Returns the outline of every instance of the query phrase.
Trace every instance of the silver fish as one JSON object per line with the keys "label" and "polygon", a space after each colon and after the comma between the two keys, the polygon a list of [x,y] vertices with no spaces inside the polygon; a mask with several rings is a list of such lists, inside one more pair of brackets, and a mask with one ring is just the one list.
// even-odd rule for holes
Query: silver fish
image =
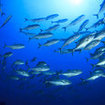
{"label": "silver fish", "polygon": [[62,28],[66,31],[67,28],[73,25],[75,25],[80,22],[85,18],[85,15],[81,15],[78,17],[69,24],[66,26]]}
{"label": "silver fish", "polygon": [[12,45],[4,45],[4,49],[6,47],[13,49],[22,49],[26,47],[22,44],[14,44]]}
{"label": "silver fish", "polygon": [[62,80],[57,80],[47,81],[44,83],[48,83],[58,86],[64,86],[72,84],[71,82],[67,80],[61,79]]}
{"label": "silver fish", "polygon": [[29,19],[25,18],[25,23],[27,21],[36,22],[40,22],[46,20],[46,18],[41,18]]}
{"label": "silver fish", "polygon": [[55,44],[59,42],[61,40],[57,39],[54,39],[50,40],[43,44],[44,45],[39,44],[39,47],[38,48],[42,47],[40,46],[50,46]]}
{"label": "silver fish", "polygon": [[41,26],[38,24],[32,24],[34,25],[29,25],[24,28],[20,28],[20,31],[26,30],[30,30],[39,28]]}
{"label": "silver fish", "polygon": [[54,35],[51,33],[39,33],[39,34],[34,36],[31,38],[29,38],[29,40],[34,39],[43,39],[52,37]]}
{"label": "silver fish", "polygon": [[46,20],[48,20],[53,19],[59,16],[59,14],[53,14],[48,16],[47,15]]}
{"label": "silver fish", "polygon": [[95,40],[91,42],[85,46],[84,50],[90,50],[100,44],[101,41],[99,40]]}
{"label": "silver fish", "polygon": [[59,23],[57,24],[61,23],[64,23],[68,21],[68,19],[61,19],[59,20],[50,22],[53,23]]}
{"label": "silver fish", "polygon": [[1,28],[7,24],[10,20],[12,17],[13,16],[8,16],[6,20],[4,22],[0,27]]}

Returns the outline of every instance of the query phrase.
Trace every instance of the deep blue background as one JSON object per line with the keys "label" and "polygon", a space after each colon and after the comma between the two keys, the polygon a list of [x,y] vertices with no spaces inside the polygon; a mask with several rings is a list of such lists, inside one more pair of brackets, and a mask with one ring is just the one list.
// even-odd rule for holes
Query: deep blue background
{"label": "deep blue background", "polygon": [[[66,23],[61,25],[61,27],[62,27],[69,23],[77,17],[82,14],[86,15],[85,19],[89,19],[89,23],[88,26],[90,26],[98,20],[92,15],[97,13],[100,7],[100,5],[103,0],[82,0],[84,1],[80,5],[76,5],[71,3],[70,0],[2,0],[3,7],[3,11],[7,14],[5,16],[1,17],[0,18],[0,24],[2,24],[4,20],[5,20],[7,16],[11,15],[13,16],[9,23],[5,25],[1,30],[0,28],[0,53],[2,56],[5,52],[9,51],[13,51],[13,56],[7,59],[7,65],[6,70],[4,74],[2,74],[3,80],[0,80],[0,101],[4,101],[8,105],[105,105],[105,82],[105,78],[100,78],[94,81],[93,81],[86,85],[81,86],[77,85],[80,81],[80,78],[88,78],[90,74],[89,75],[89,71],[92,71],[92,68],[90,64],[93,63],[97,62],[97,60],[92,60],[88,62],[87,63],[85,57],[89,57],[89,54],[93,52],[96,48],[90,51],[83,51],[80,55],[77,51],[74,55],[73,57],[72,54],[67,54],[61,55],[58,53],[54,53],[53,51],[61,47],[63,43],[61,42],[55,45],[48,47],[43,47],[39,49],[37,48],[39,43],[43,44],[43,43],[47,41],[46,39],[42,40],[33,40],[29,42],[28,39],[29,37],[19,32],[19,28],[23,27],[29,24],[32,24],[32,22],[24,22],[24,18],[36,18],[45,17],[52,14],[58,13],[60,16],[53,20],[64,19],[62,18],[67,18],[70,20]],[[33,66],[38,63],[38,61],[44,61],[48,63],[49,64],[52,71],[61,70],[65,71],[68,69],[81,69],[83,72],[83,74],[79,76],[71,78],[70,79],[73,83],[70,88],[62,87],[57,87],[45,88],[42,83],[41,83],[37,80],[42,77],[37,78],[37,77],[32,80],[22,81],[14,81],[7,78],[5,73],[10,73],[12,69],[11,70],[11,65],[15,60],[20,59],[24,60],[25,61],[30,60],[34,57],[37,57],[37,61],[34,64],[30,65]],[[66,38],[73,34],[73,32],[77,31],[80,25],[80,24],[75,25],[77,26],[73,26],[67,29],[67,32],[64,32],[61,28],[53,32],[54,33],[54,37],[52,38]],[[17,50],[12,50],[7,48],[3,48],[4,44],[10,45],[15,43],[21,43],[25,44],[26,48],[25,49]],[[52,25],[50,21],[46,21],[40,23],[42,29],[45,29]],[[65,48],[70,48],[75,47],[75,43],[73,43],[69,46]],[[20,84],[23,84],[23,88],[19,88]],[[35,31],[31,31],[37,33],[41,30],[37,30]],[[100,17],[101,18],[103,17],[103,13]],[[96,29],[94,29],[90,31],[94,31]],[[26,68],[23,66],[24,69],[28,69]],[[101,27],[97,28],[100,29]]]}

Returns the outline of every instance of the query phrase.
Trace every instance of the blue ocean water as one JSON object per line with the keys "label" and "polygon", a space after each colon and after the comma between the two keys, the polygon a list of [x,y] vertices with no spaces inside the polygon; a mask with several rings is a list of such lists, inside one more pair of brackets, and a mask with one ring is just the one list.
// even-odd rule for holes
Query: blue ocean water
{"label": "blue ocean water", "polygon": [[[101,77],[95,80],[89,82],[85,84],[81,84],[82,82],[81,78],[84,79],[89,78],[91,74],[90,72],[94,72],[91,64],[96,64],[99,59],[86,61],[86,58],[90,58],[90,53],[94,53],[95,50],[103,45],[102,43],[90,50],[84,50],[80,52],[74,52],[73,56],[72,53],[65,54],[61,54],[53,51],[59,50],[63,44],[62,41],[58,43],[48,47],[44,46],[38,49],[39,43],[42,44],[51,39],[66,39],[71,36],[76,32],[77,32],[79,28],[83,21],[89,19],[89,23],[86,25],[86,29],[96,23],[100,19],[104,18],[104,11],[99,16],[98,20],[93,14],[97,14],[100,8],[100,4],[105,0],[1,0],[1,7],[5,15],[0,17],[0,27],[4,22],[8,16],[13,16],[0,30],[0,68],[0,103],[4,102],[7,105],[105,105],[105,82],[104,84],[105,78]],[[53,76],[37,75],[33,75],[36,77],[30,78],[26,77],[22,77],[20,80],[16,80],[10,79],[10,76],[14,76],[18,74],[13,72],[20,68],[29,72],[28,68],[34,67],[41,61],[46,62],[49,66],[51,71],[55,72],[58,71],[66,72],[69,69],[73,70],[74,69],[80,69],[83,73],[77,76],[71,77],[71,78],[60,76],[57,74]],[[40,28],[24,32],[29,32],[37,34],[40,33],[40,29],[44,30],[56,24],[50,21],[55,21],[61,19],[65,19],[67,17],[68,21],[60,24],[60,28],[51,32],[55,35],[53,37],[45,39],[33,39],[29,41],[30,36],[20,32],[20,28],[26,27],[28,25],[35,24],[39,24]],[[47,81],[54,78],[54,81],[57,75],[61,79],[66,79],[72,82],[72,84],[68,86],[59,86],[49,85],[47,87],[45,82],[47,77]],[[59,16],[53,19],[34,23],[30,21],[25,22],[25,18],[32,19],[37,18],[41,18],[46,17],[53,14],[59,14]],[[82,14],[85,15],[85,19],[81,22],[73,26],[68,27],[65,32],[62,28],[68,25],[72,21]],[[26,48],[22,49],[14,50],[6,47],[4,48],[5,45],[12,45],[15,44],[24,44]],[[13,66],[13,62],[17,60],[21,60],[28,63],[29,67],[28,67],[25,65],[17,66]],[[103,30],[104,26],[103,24],[95,28],[89,29],[90,32],[93,32]],[[12,56],[4,59],[3,55],[7,52],[12,52],[13,54]],[[74,42],[64,48],[65,49],[71,48],[75,48],[76,44],[74,40]],[[36,56],[36,61],[31,63],[31,60]],[[81,38],[88,34],[86,33],[81,35]],[[85,27],[82,31],[86,31]],[[3,70],[3,65],[5,67]]]}

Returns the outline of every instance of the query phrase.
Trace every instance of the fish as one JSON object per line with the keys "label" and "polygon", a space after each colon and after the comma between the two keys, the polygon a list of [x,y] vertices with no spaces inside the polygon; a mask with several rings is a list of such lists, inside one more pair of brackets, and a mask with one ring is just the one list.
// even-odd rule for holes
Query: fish
{"label": "fish", "polygon": [[96,80],[98,78],[103,76],[104,72],[101,70],[95,70],[91,75],[90,77],[86,79],[87,81]]}
{"label": "fish", "polygon": [[102,4],[100,6],[100,10],[99,8],[98,14],[94,14],[94,17],[95,15],[98,19],[99,17],[99,15],[103,12],[105,11],[105,0],[103,0]]}
{"label": "fish", "polygon": [[3,6],[0,0],[0,8],[1,16],[5,15],[5,14],[2,9],[2,5]]}
{"label": "fish", "polygon": [[27,77],[31,76],[30,75],[27,71],[23,70],[16,70],[16,74],[17,73],[22,76]]}
{"label": "fish", "polygon": [[101,31],[103,32],[98,32],[100,33],[96,34],[94,40],[103,40],[101,39],[105,38],[105,31]]}
{"label": "fish", "polygon": [[44,82],[47,84],[47,83],[57,86],[66,86],[71,84],[73,83],[67,80],[61,79],[60,80],[56,80],[48,81]]}
{"label": "fish", "polygon": [[85,46],[84,50],[90,50],[100,44],[101,41],[99,40],[95,40],[91,42]]}
{"label": "fish", "polygon": [[[73,49],[63,49],[62,52],[60,48],[59,50],[55,50],[53,51],[59,53],[63,54],[67,54],[72,53]],[[80,52],[82,50],[75,50],[76,53],[77,51]]]}
{"label": "fish", "polygon": [[45,21],[47,19],[45,18],[40,18],[30,19],[24,18],[26,23],[26,21],[29,21],[34,22],[38,22]]}
{"label": "fish", "polygon": [[103,59],[102,59],[96,64],[91,64],[91,65],[93,68],[99,66],[100,67],[104,65],[105,65],[105,58]]}
{"label": "fish", "polygon": [[39,43],[38,49],[39,48],[42,46],[50,46],[55,44],[61,41],[59,40],[61,39],[51,39],[53,40],[48,40],[47,42],[42,45]]}
{"label": "fish", "polygon": [[36,29],[40,27],[40,25],[38,24],[31,24],[33,25],[29,25],[23,28],[20,28],[20,32],[24,30],[28,30],[26,31]]}
{"label": "fish", "polygon": [[4,48],[8,47],[6,48],[17,49],[22,49],[26,47],[22,44],[14,44],[12,45],[4,45]]}
{"label": "fish", "polygon": [[54,34],[48,32],[46,33],[39,33],[39,34],[34,36],[30,38],[29,39],[29,40],[36,39],[43,39],[52,37],[53,35]]}
{"label": "fish", "polygon": [[59,29],[58,28],[61,26],[59,24],[55,25],[54,25],[45,30],[42,30],[41,28],[41,33],[42,31],[49,32]]}
{"label": "fish", "polygon": [[2,9],[0,6],[0,8],[1,16],[5,15],[5,14]]}
{"label": "fish", "polygon": [[80,70],[67,70],[67,72],[66,72],[59,74],[67,77],[71,77],[76,76],[82,74],[82,71]]}
{"label": "fish", "polygon": [[72,53],[72,55],[74,51],[77,50],[81,49],[81,50],[85,48],[86,46],[87,45],[93,40],[95,36],[93,35],[96,33],[92,33],[92,34],[86,36],[79,40],[76,46],[73,50]]}
{"label": "fish", "polygon": [[79,38],[80,36],[80,34],[76,34],[78,35],[69,36],[71,37],[67,38],[67,40],[65,40],[63,46],[62,44],[61,50],[66,46],[68,45]]}
{"label": "fish", "polygon": [[78,17],[66,26],[62,28],[66,31],[67,28],[71,26],[75,25],[82,21],[85,17],[85,15],[81,15]]}
{"label": "fish", "polygon": [[91,59],[97,59],[105,53],[104,50],[103,52],[99,52],[94,54],[89,54],[92,56],[90,58],[86,58],[87,62],[88,61]]}
{"label": "fish", "polygon": [[68,19],[62,19],[55,21],[51,21],[51,23],[58,23],[56,24],[64,23],[68,21]]}
{"label": "fish", "polygon": [[41,72],[48,71],[51,69],[47,66],[37,66],[33,68],[30,68],[30,70],[36,71],[40,72],[41,70]]}
{"label": "fish", "polygon": [[85,29],[88,30],[92,28],[95,28],[103,24],[105,24],[105,18],[103,18],[99,20],[91,26]]}
{"label": "fish", "polygon": [[7,24],[9,22],[12,17],[11,15],[9,16],[8,16],[4,22],[0,27],[1,28]]}
{"label": "fish", "polygon": [[37,58],[35,56],[32,60],[31,58],[31,62],[33,62],[37,60]]}
{"label": "fish", "polygon": [[10,57],[14,54],[12,52],[8,52],[3,55],[4,58]]}
{"label": "fish", "polygon": [[105,46],[104,46],[97,48],[95,51],[95,53],[104,52],[105,50]]}
{"label": "fish", "polygon": [[51,72],[47,71],[42,73],[44,74],[42,75],[56,75],[56,72],[53,72],[49,71]]}
{"label": "fish", "polygon": [[17,61],[13,62],[13,65],[24,65],[26,63],[24,61],[20,60],[15,60]]}
{"label": "fish", "polygon": [[42,61],[38,62],[39,63],[35,66],[47,66],[48,65],[45,61]]}
{"label": "fish", "polygon": [[82,31],[86,26],[89,22],[88,18],[87,20],[84,21],[79,28],[78,32]]}
{"label": "fish", "polygon": [[53,14],[48,16],[47,15],[46,20],[50,20],[55,18],[59,16],[59,14]]}
{"label": "fish", "polygon": [[15,80],[20,80],[20,77],[16,76],[10,76],[10,79]]}

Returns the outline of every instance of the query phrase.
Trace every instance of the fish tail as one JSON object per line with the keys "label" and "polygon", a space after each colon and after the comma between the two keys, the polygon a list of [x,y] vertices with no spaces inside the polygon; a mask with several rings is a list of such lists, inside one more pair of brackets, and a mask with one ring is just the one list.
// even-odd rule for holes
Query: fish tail
{"label": "fish tail", "polygon": [[62,53],[62,48],[59,48],[60,52],[61,55]]}
{"label": "fish tail", "polygon": [[92,52],[91,54],[90,52],[90,56],[93,56]]}
{"label": "fish tail", "polygon": [[24,18],[24,22],[28,21],[28,19],[26,18]]}
{"label": "fish tail", "polygon": [[4,16],[6,14],[3,12],[2,11],[1,16]]}
{"label": "fish tail", "polygon": [[40,33],[43,32],[42,28],[41,30],[40,28]]}
{"label": "fish tail", "polygon": [[73,49],[72,52],[72,57],[75,51],[75,49]]}
{"label": "fish tail", "polygon": [[18,29],[21,31],[19,32],[22,32],[22,28]]}
{"label": "fish tail", "polygon": [[92,69],[97,65],[92,64],[91,63]]}
{"label": "fish tail", "polygon": [[86,30],[87,32],[89,28],[85,28]]}
{"label": "fish tail", "polygon": [[67,28],[66,27],[62,27],[62,30],[63,28],[65,32]]}
{"label": "fish tail", "polygon": [[94,14],[92,15],[97,17],[98,20],[99,16],[98,14]]}
{"label": "fish tail", "polygon": [[33,38],[29,37],[29,41]]}
{"label": "fish tail", "polygon": [[54,21],[51,21],[51,23],[54,23]]}
{"label": "fish tail", "polygon": [[83,83],[85,80],[86,79],[80,78],[80,79]]}
{"label": "fish tail", "polygon": [[27,60],[25,63],[25,64],[29,69],[29,64]]}
{"label": "fish tail", "polygon": [[85,58],[88,63],[89,59],[87,58]]}
{"label": "fish tail", "polygon": [[105,45],[105,41],[101,41],[104,45]]}
{"label": "fish tail", "polygon": [[38,44],[38,48],[40,48],[42,46],[39,42]]}
{"label": "fish tail", "polygon": [[3,48],[7,48],[5,47],[8,45],[4,44]]}

